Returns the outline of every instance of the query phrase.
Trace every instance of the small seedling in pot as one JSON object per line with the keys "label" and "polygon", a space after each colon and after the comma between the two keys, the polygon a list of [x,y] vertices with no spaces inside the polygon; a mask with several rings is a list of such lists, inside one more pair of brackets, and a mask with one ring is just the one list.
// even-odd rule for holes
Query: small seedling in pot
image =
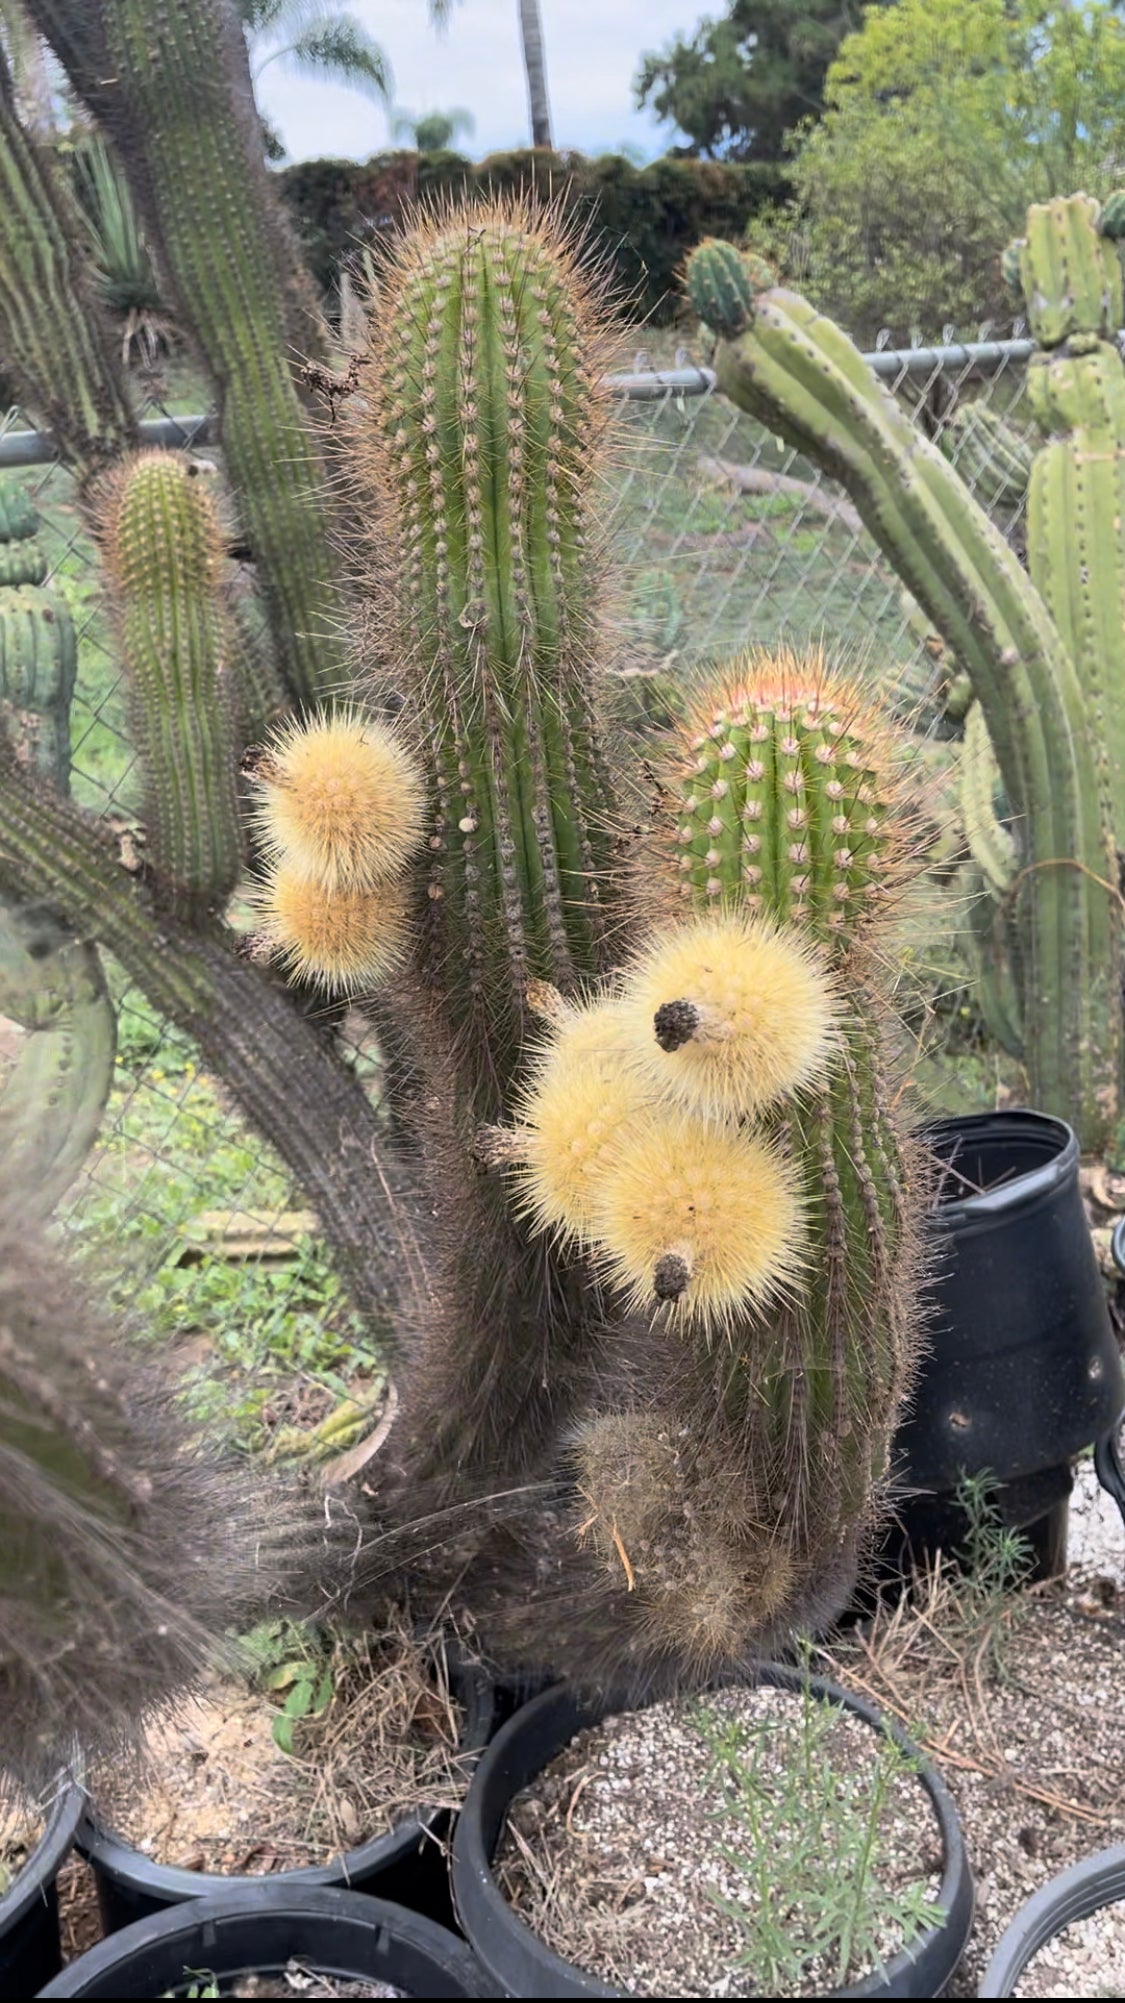
{"label": "small seedling in pot", "polygon": [[799,1994],[815,1969],[833,1989],[883,1960],[940,1916],[921,1879],[892,1887],[884,1826],[894,1790],[917,1773],[917,1763],[892,1740],[872,1735],[874,1758],[855,1773],[831,1742],[843,1709],[814,1699],[806,1687],[797,1719],[770,1716],[757,1725],[723,1715],[704,1702],[696,1710],[697,1725],[713,1756],[711,1775],[722,1779],[725,1804],[719,1820],[732,1834],[716,1847],[743,1889],[734,1894],[711,1885],[707,1894],[746,1934],[737,1965],[750,1972],[756,1993]]}
{"label": "small seedling in pot", "polygon": [[336,1694],[331,1643],[308,1629],[284,1619],[260,1624],[244,1640],[255,1661],[254,1679],[260,1688],[281,1700],[281,1710],[272,1722],[272,1737],[280,1750],[291,1757],[294,1753],[294,1732],[299,1723],[324,1718]]}

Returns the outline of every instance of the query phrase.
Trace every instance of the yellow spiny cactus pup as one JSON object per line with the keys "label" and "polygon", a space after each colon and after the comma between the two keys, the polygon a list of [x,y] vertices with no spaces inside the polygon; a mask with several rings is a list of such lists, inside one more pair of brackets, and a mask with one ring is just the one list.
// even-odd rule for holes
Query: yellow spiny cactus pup
{"label": "yellow spiny cactus pup", "polygon": [[630,1050],[652,1089],[704,1118],[735,1119],[761,1111],[782,1096],[823,1079],[833,1058],[836,1002],[832,986],[813,949],[792,930],[729,912],[705,917],[661,935],[627,975],[620,1004],[631,1028]]}
{"label": "yellow spiny cactus pup", "polygon": [[253,776],[257,794],[255,821],[262,847],[270,861],[283,861],[291,874],[300,873],[326,890],[371,889],[396,877],[420,843],[424,789],[413,761],[388,729],[350,707],[287,722],[261,753]]}
{"label": "yellow spiny cactus pup", "polygon": [[361,994],[378,989],[401,960],[406,946],[405,896],[396,884],[384,884],[374,888],[337,888],[332,894],[287,861],[282,861],[257,887],[255,897],[262,949],[281,960],[290,978],[314,982],[339,994]]}
{"label": "yellow spiny cactus pup", "polygon": [[648,1094],[636,1070],[622,1060],[621,1049],[626,1030],[620,1011],[612,1002],[575,1008],[549,990],[540,1005],[552,1024],[553,1034],[531,1057],[531,1075],[517,1102],[517,1127],[485,1129],[477,1151],[492,1163],[512,1165],[516,1206],[536,1230],[551,1230],[562,1240],[589,1240],[596,1193],[620,1146],[647,1105]]}
{"label": "yellow spiny cactus pup", "polygon": [[668,1303],[677,1319],[722,1329],[742,1310],[763,1304],[788,1290],[800,1277],[803,1252],[803,1212],[796,1176],[777,1146],[730,1126],[709,1124],[675,1108],[652,1105],[636,1120],[614,1151],[615,1159],[596,1183],[592,1212],[593,1236],[599,1261],[608,1278],[627,1292],[630,1309],[650,1311]]}

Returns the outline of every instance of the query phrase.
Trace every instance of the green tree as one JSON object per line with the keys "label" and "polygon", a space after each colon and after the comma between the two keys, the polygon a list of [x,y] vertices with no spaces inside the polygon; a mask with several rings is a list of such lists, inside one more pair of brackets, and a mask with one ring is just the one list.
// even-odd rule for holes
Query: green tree
{"label": "green tree", "polygon": [[645,55],[633,86],[638,107],[650,106],[660,119],[676,125],[687,136],[693,150],[712,158],[777,160],[783,154],[785,134],[800,121],[821,111],[825,76],[843,38],[859,27],[864,10],[859,0],[732,0],[723,19],[704,19],[690,37],[677,36],[665,50]]}
{"label": "green tree", "polygon": [[391,68],[383,51],[354,16],[332,0],[236,0],[236,7],[250,44],[255,82],[269,65],[278,62],[300,73],[320,80],[341,82],[388,102],[392,88]]}
{"label": "green tree", "polygon": [[827,77],[824,118],[805,127],[792,173],[804,222],[804,288],[858,338],[869,339],[883,326],[906,339],[916,327],[931,335],[945,323],[965,329],[1012,311],[1001,277],[999,248],[1021,230],[1028,204],[1079,188],[1105,196],[1125,175],[1125,19],[1114,0],[1055,5],[1053,0],[896,0],[896,4],[868,13],[862,30],[845,40]]}
{"label": "green tree", "polygon": [[446,112],[434,111],[416,116],[405,111],[392,118],[392,135],[396,138],[410,138],[419,153],[437,152],[450,148],[458,137],[471,135],[475,129],[475,120],[469,111],[461,107],[455,107]]}

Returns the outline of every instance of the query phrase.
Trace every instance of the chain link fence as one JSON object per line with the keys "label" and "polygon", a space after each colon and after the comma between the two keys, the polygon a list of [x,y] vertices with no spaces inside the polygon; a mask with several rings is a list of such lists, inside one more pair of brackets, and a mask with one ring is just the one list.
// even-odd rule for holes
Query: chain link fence
{"label": "chain link fence", "polygon": [[[707,367],[681,352],[637,354],[631,374],[614,379],[622,409],[606,501],[615,576],[613,611],[621,674],[686,676],[749,645],[818,645],[918,708],[934,688],[936,651],[842,490],[722,398]],[[156,1330],[198,1356],[205,1388],[212,1363],[232,1363],[255,1389],[240,1417],[250,1438],[327,1410],[370,1364],[302,1202],[278,1161],[240,1119],[183,1034],[161,1019],[112,964],[106,969],[119,1016],[115,1083],[96,1146],[55,1215],[68,1233],[112,1252],[127,1271],[128,1298]],[[37,509],[50,589],[66,599],[78,632],[79,672],[71,723],[73,795],[128,836],[136,824],[138,795],[122,685],[91,543],[70,477],[18,408],[0,414],[0,489],[18,482]],[[879,353],[870,360],[916,422],[939,442],[966,401],[980,400],[1020,429],[1028,341]],[[213,422],[181,411],[156,389],[142,412],[150,440],[212,454]],[[1018,547],[1022,536],[1022,498],[990,491],[977,479],[978,497]],[[0,1003],[0,1075],[18,1040],[18,1025],[5,1024]],[[373,1061],[362,1020],[348,1018],[357,1062]]]}

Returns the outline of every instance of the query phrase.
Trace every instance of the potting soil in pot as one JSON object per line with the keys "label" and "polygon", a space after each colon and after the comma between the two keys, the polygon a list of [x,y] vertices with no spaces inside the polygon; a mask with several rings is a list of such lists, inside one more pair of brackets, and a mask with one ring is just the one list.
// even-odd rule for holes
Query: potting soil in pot
{"label": "potting soil in pot", "polygon": [[22,1797],[0,1794],[0,1900],[7,1895],[41,1839],[46,1826],[46,1817],[40,1807]]}
{"label": "potting soil in pot", "polygon": [[1012,1994],[1021,1998],[1125,1998],[1125,1901],[1116,1901],[1077,1921],[1052,1937],[1025,1967]]}
{"label": "potting soil in pot", "polygon": [[940,1837],[932,1806],[905,1756],[857,1717],[785,1690],[741,1687],[609,1718],[581,1735],[515,1802],[496,1865],[498,1879],[519,1916],[557,1953],[605,1981],[638,1995],[701,1997],[815,1995],[858,1979],[931,1920],[941,1876]]}
{"label": "potting soil in pot", "polygon": [[458,1747],[461,1713],[442,1676],[435,1677],[421,1649],[407,1638],[385,1652],[373,1641],[338,1649],[310,1689],[319,1714],[290,1721],[292,1755],[278,1745],[274,1730],[292,1683],[270,1691],[230,1677],[211,1676],[194,1697],[157,1716],[146,1734],[143,1770],[101,1770],[91,1780],[92,1801],[103,1825],[159,1863],[216,1875],[261,1874],[319,1865],[388,1831],[414,1812],[459,1804],[468,1781]]}

